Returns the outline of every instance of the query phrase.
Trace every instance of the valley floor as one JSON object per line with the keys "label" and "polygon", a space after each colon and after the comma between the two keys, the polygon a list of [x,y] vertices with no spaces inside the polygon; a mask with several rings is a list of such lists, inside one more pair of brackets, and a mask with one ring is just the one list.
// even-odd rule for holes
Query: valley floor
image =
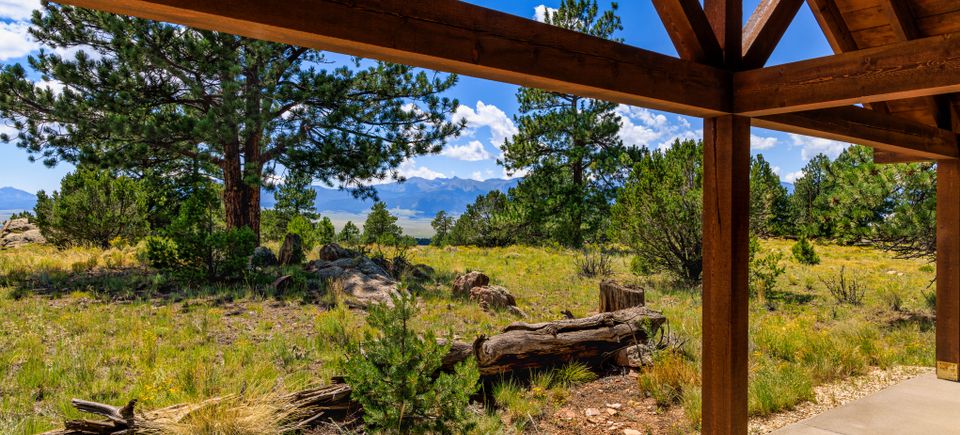
{"label": "valley floor", "polygon": [[[242,285],[185,290],[173,288],[160,277],[139,268],[134,248],[103,250],[77,248],[59,252],[50,247],[34,246],[0,252],[0,416],[0,433],[36,433],[59,426],[64,419],[82,417],[69,404],[74,397],[116,404],[138,397],[141,410],[240,392],[292,391],[333,377],[345,342],[360,337],[365,327],[364,312],[317,303],[301,294],[278,295]],[[933,266],[922,260],[901,260],[868,248],[816,245],[822,263],[812,266],[798,264],[790,255],[791,241],[770,240],[762,242],[763,252],[782,252],[785,272],[763,298],[751,298],[751,355],[750,410],[756,422],[820,398],[823,386],[901,366],[931,366],[935,357],[931,305]],[[575,387],[559,387],[550,382],[498,386],[493,393],[499,409],[476,414],[478,433],[514,432],[576,433],[583,428],[601,428],[588,418],[600,416],[621,426],[602,428],[605,432],[629,429],[659,433],[694,432],[699,418],[700,289],[682,288],[661,277],[640,278],[629,273],[630,256],[613,255],[614,279],[640,282],[647,290],[647,305],[666,314],[675,351],[658,354],[653,368],[629,375],[602,379]],[[578,317],[597,311],[599,278],[584,278],[577,274],[578,252],[556,248],[511,247],[487,249],[464,247],[418,247],[411,252],[411,260],[436,269],[437,281],[417,290],[422,304],[416,327],[471,342],[478,334],[493,334],[518,318],[507,312],[488,313],[469,301],[450,297],[450,284],[457,273],[480,269],[511,292],[530,322],[557,320],[567,310]],[[842,270],[866,290],[862,305],[837,302],[825,285]]]}

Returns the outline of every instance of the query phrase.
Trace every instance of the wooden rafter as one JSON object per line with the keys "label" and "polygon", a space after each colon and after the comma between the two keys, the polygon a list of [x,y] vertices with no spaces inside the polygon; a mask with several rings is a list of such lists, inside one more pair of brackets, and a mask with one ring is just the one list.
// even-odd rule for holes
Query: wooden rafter
{"label": "wooden rafter", "polygon": [[413,0],[346,1],[330,0],[294,0],[275,2],[256,0],[68,0],[64,3],[246,36],[463,74],[494,80],[658,109],[695,116],[711,116],[729,111],[729,73],[720,69],[597,38],[463,2],[448,0],[417,1]]}
{"label": "wooden rafter", "polygon": [[804,0],[762,0],[753,13],[744,28],[742,48],[743,54],[743,68],[749,69],[762,67],[766,63],[799,10]]}
{"label": "wooden rafter", "polygon": [[745,116],[759,116],[857,104],[951,93],[960,91],[960,34],[947,34],[825,57],[736,73],[734,77],[734,112]]}
{"label": "wooden rafter", "polygon": [[960,157],[957,134],[951,131],[862,108],[848,106],[803,112],[782,114],[753,118],[753,125],[766,128],[866,145],[882,151],[908,154],[931,159],[954,159]]}
{"label": "wooden rafter", "polygon": [[698,0],[653,0],[654,5],[677,51],[681,58],[711,65],[719,65],[722,60],[722,53],[716,37]]}
{"label": "wooden rafter", "polygon": [[836,4],[835,0],[807,0],[809,6],[814,16],[818,22],[834,52],[839,53],[856,50],[858,46],[847,26],[839,9]]}

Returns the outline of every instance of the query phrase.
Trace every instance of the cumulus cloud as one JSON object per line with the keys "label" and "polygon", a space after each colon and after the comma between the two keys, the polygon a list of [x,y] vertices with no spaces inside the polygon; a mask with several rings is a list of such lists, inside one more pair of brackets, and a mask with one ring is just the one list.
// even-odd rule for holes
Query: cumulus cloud
{"label": "cumulus cloud", "polygon": [[789,134],[793,147],[801,147],[801,157],[804,161],[808,161],[818,154],[824,154],[833,159],[835,158],[849,146],[849,144],[842,142],[826,139],[806,136],[795,134]]}
{"label": "cumulus cloud", "polygon": [[530,172],[526,169],[520,169],[513,172],[509,172],[506,168],[503,168],[502,176],[501,178],[509,180],[510,179],[519,178],[523,178]]}
{"label": "cumulus cloud", "polygon": [[801,171],[796,171],[786,174],[783,178],[784,180],[790,183],[795,183],[799,178],[803,176],[803,172]]}
{"label": "cumulus cloud", "polygon": [[452,158],[465,161],[480,161],[493,158],[493,156],[488,152],[480,141],[474,140],[465,145],[449,146],[445,147],[441,153],[441,155]]}
{"label": "cumulus cloud", "polygon": [[765,150],[773,148],[778,143],[778,139],[774,137],[763,137],[755,135],[751,135],[751,148],[757,150]]}
{"label": "cumulus cloud", "polygon": [[545,22],[548,11],[551,14],[555,13],[558,10],[554,8],[550,8],[543,4],[540,4],[534,8],[534,16],[533,18],[537,21],[541,22]]}
{"label": "cumulus cloud", "polygon": [[661,149],[669,148],[675,140],[696,139],[702,135],[702,130],[693,130],[691,124],[684,118],[679,116],[672,120],[663,114],[649,109],[624,105],[619,105],[615,110],[621,118],[620,138],[626,146],[643,147],[655,147]]}
{"label": "cumulus cloud", "polygon": [[474,136],[479,129],[484,128],[489,129],[491,144],[495,147],[500,148],[505,140],[517,134],[518,130],[510,117],[502,110],[496,106],[478,101],[475,108],[466,105],[462,105],[457,108],[453,116],[453,121],[458,122],[462,120],[466,120],[467,124],[465,135],[469,137]]}
{"label": "cumulus cloud", "polygon": [[17,21],[30,19],[33,10],[40,8],[40,0],[0,0],[0,18]]}
{"label": "cumulus cloud", "polygon": [[37,49],[39,45],[28,35],[29,24],[22,22],[0,22],[0,61],[3,61],[24,56]]}
{"label": "cumulus cloud", "polygon": [[[407,159],[396,170],[399,175],[406,178],[417,177],[428,179],[444,178],[446,177],[443,173],[435,171],[425,166],[417,166],[416,162],[412,159]],[[389,182],[392,180],[384,180],[384,182]]]}

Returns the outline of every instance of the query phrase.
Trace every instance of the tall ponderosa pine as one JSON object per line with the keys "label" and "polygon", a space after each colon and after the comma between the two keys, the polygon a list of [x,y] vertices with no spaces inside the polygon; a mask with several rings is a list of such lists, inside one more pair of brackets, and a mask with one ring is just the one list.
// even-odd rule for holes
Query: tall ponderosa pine
{"label": "tall ponderosa pine", "polygon": [[295,171],[290,171],[284,182],[277,187],[274,193],[275,203],[274,208],[282,217],[288,220],[294,216],[303,216],[312,220],[318,217],[315,207],[315,203],[317,192],[311,187],[312,181],[312,177],[307,173]]}
{"label": "tall ponderosa pine", "polygon": [[50,3],[34,16],[30,35],[45,47],[80,51],[71,59],[46,50],[28,62],[44,79],[62,83],[61,93],[33,81],[23,65],[6,66],[0,75],[0,117],[12,119],[18,132],[17,144],[51,165],[59,161],[92,163],[118,169],[143,168],[180,161],[179,169],[185,172],[189,162],[198,162],[222,183],[227,226],[233,228],[248,226],[259,232],[261,184],[277,163],[302,170],[323,183],[359,186],[357,193],[370,193],[363,181],[397,176],[396,167],[411,156],[439,151],[446,138],[457,133],[461,126],[447,121],[457,102],[437,96],[455,83],[455,76],[435,77],[407,66],[379,63],[361,63],[324,70],[328,62],[320,51]]}
{"label": "tall ponderosa pine", "polygon": [[[623,160],[628,153],[618,136],[621,121],[615,110],[618,104],[530,88],[521,88],[517,95],[520,113],[516,118],[518,133],[504,143],[502,163],[509,171],[528,170],[529,174],[511,196],[529,210],[526,214],[531,224],[539,225],[545,236],[569,245],[580,245],[585,237],[597,232],[608,209],[623,169],[631,165]],[[546,14],[544,22],[609,40],[622,27],[615,2],[609,10],[601,11],[595,0],[564,0],[557,11]]]}
{"label": "tall ponderosa pine", "polygon": [[435,234],[432,240],[432,244],[439,246],[446,244],[451,230],[454,224],[454,219],[448,214],[442,210],[435,215],[435,217],[431,222],[431,227],[435,230]]}

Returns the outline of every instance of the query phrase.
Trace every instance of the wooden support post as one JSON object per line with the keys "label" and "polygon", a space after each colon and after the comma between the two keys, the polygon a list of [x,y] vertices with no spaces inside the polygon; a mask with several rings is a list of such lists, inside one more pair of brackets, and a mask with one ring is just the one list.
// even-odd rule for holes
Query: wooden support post
{"label": "wooden support post", "polygon": [[937,163],[936,232],[937,242],[936,313],[936,345],[937,377],[959,382],[958,367],[960,360],[960,160],[944,160]]}
{"label": "wooden support post", "polygon": [[747,434],[748,324],[748,286],[750,119],[731,115],[704,120],[703,259],[702,413],[704,434]]}

